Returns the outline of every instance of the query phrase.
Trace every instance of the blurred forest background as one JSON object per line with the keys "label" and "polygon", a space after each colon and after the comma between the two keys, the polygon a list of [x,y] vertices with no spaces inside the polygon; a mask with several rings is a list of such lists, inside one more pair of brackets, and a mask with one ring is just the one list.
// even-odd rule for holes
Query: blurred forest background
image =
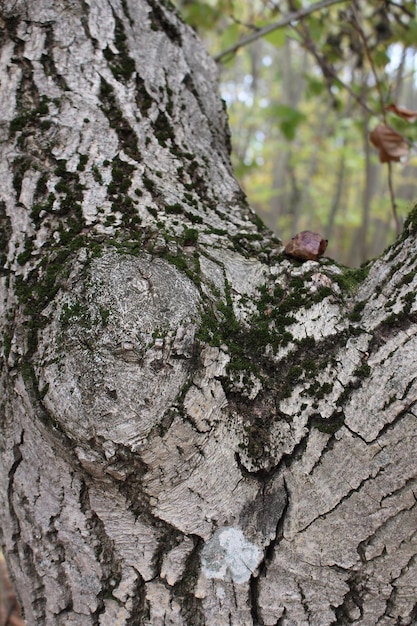
{"label": "blurred forest background", "polygon": [[[263,220],[285,242],[302,229],[317,231],[330,240],[326,255],[346,265],[355,266],[380,254],[395,238],[408,213],[417,201],[417,116],[411,115],[417,108],[417,38],[416,1],[307,0],[177,0],[176,5],[185,20],[195,28],[219,66],[221,94],[227,105],[232,134],[232,158],[238,178],[252,206]],[[392,134],[387,138],[385,159],[368,138],[374,128],[380,124]],[[394,107],[405,107],[407,115],[397,115]]]}

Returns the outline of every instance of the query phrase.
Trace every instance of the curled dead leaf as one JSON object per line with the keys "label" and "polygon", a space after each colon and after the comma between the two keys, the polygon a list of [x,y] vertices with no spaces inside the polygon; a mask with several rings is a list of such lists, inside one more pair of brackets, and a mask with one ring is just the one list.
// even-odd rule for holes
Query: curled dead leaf
{"label": "curled dead leaf", "polygon": [[394,113],[403,119],[411,123],[417,120],[417,111],[410,110],[404,107],[398,106],[392,103],[387,106],[386,105],[385,109]]}
{"label": "curled dead leaf", "polygon": [[407,143],[401,135],[391,128],[382,124],[378,124],[370,134],[370,139],[373,144],[379,151],[380,162],[385,163],[393,161],[397,162],[401,160],[401,158],[408,156],[409,152],[409,148]]}

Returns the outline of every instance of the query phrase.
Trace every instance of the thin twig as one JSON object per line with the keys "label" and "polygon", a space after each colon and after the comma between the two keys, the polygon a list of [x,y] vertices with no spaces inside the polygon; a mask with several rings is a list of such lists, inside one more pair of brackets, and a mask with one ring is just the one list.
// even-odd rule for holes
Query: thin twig
{"label": "thin twig", "polygon": [[359,21],[354,3],[353,2],[351,8],[353,16],[351,22],[353,26],[362,40],[365,52],[368,59],[375,82],[379,96],[380,103],[381,107],[381,113],[385,124],[387,124],[386,112],[384,104],[384,99],[380,80],[374,64],[371,52],[369,48],[367,39],[365,34],[359,22]]}
{"label": "thin twig", "polygon": [[[332,66],[328,64],[324,58],[318,53],[311,38],[307,38],[305,31],[302,35],[304,40],[304,45],[311,54],[313,55],[322,71],[325,78],[330,78],[338,83],[361,107],[363,109],[373,116],[378,117],[378,113],[367,104],[360,95],[359,95],[346,83],[340,78]],[[299,33],[299,30],[295,31]]]}
{"label": "thin twig", "polygon": [[394,2],[393,0],[389,0],[388,4],[389,3],[392,6],[394,6],[399,9],[404,13],[410,17],[410,18],[414,19],[415,15],[415,14],[413,11],[409,10],[401,3]]}
{"label": "thin twig", "polygon": [[333,5],[347,2],[347,0],[322,0],[312,5],[290,13],[280,20],[257,30],[257,31],[243,37],[237,42],[225,50],[214,56],[215,61],[219,61],[225,57],[236,52],[237,50],[270,33],[291,23],[291,22],[299,20],[317,11]]}
{"label": "thin twig", "polygon": [[[359,21],[354,3],[352,3],[352,12],[353,16],[351,23],[357,32],[363,43],[365,52],[368,59],[378,92],[383,120],[385,124],[388,128],[387,117],[381,83],[369,48],[366,36],[359,22]],[[401,225],[398,217],[393,182],[393,170],[391,161],[388,161],[388,185],[392,210],[393,216],[395,221],[397,237],[401,231]]]}
{"label": "thin twig", "polygon": [[401,232],[401,226],[399,218],[397,212],[397,207],[394,190],[393,186],[392,163],[390,160],[387,164],[388,168],[388,186],[390,195],[391,205],[396,227],[396,231],[397,237]]}

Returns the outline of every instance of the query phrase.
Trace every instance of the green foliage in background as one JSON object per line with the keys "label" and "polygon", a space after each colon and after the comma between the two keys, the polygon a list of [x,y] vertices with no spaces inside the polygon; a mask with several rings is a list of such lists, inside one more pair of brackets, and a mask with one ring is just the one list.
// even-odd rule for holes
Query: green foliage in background
{"label": "green foliage in background", "polygon": [[[417,122],[409,122],[383,110],[390,102],[417,110],[416,49],[417,43],[416,2],[321,0],[323,2],[219,0],[194,1],[178,0],[177,7],[186,21],[198,31],[211,54],[218,59],[221,93],[227,104],[232,134],[233,152],[232,156],[238,177],[252,205],[265,222],[285,241],[298,231],[305,229],[317,230],[329,239],[328,255],[348,265],[356,265],[380,253],[396,236],[388,180],[387,164],[379,163],[378,151],[369,143],[369,134],[376,125],[384,121],[402,134],[411,145],[417,140]],[[403,220],[417,199],[416,158],[411,150],[407,163],[391,163],[392,183],[399,220]],[[312,9],[310,13],[257,39],[258,33],[268,25],[284,21],[289,14]],[[221,54],[249,35],[254,41],[226,54]]]}

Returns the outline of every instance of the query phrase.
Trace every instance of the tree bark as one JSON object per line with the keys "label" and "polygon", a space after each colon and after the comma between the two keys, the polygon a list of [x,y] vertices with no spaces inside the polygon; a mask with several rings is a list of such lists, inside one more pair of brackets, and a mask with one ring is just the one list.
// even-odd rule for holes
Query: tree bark
{"label": "tree bark", "polygon": [[301,264],[283,257],[281,244],[261,225],[247,204],[230,169],[227,119],[216,89],[216,68],[194,34],[166,4],[154,0],[2,0],[1,6],[1,293],[0,518],[3,548],[27,625],[247,625],[414,624],[417,618],[416,500],[417,364],[415,212],[410,215],[402,237],[378,260],[357,271],[339,267],[329,259]]}

